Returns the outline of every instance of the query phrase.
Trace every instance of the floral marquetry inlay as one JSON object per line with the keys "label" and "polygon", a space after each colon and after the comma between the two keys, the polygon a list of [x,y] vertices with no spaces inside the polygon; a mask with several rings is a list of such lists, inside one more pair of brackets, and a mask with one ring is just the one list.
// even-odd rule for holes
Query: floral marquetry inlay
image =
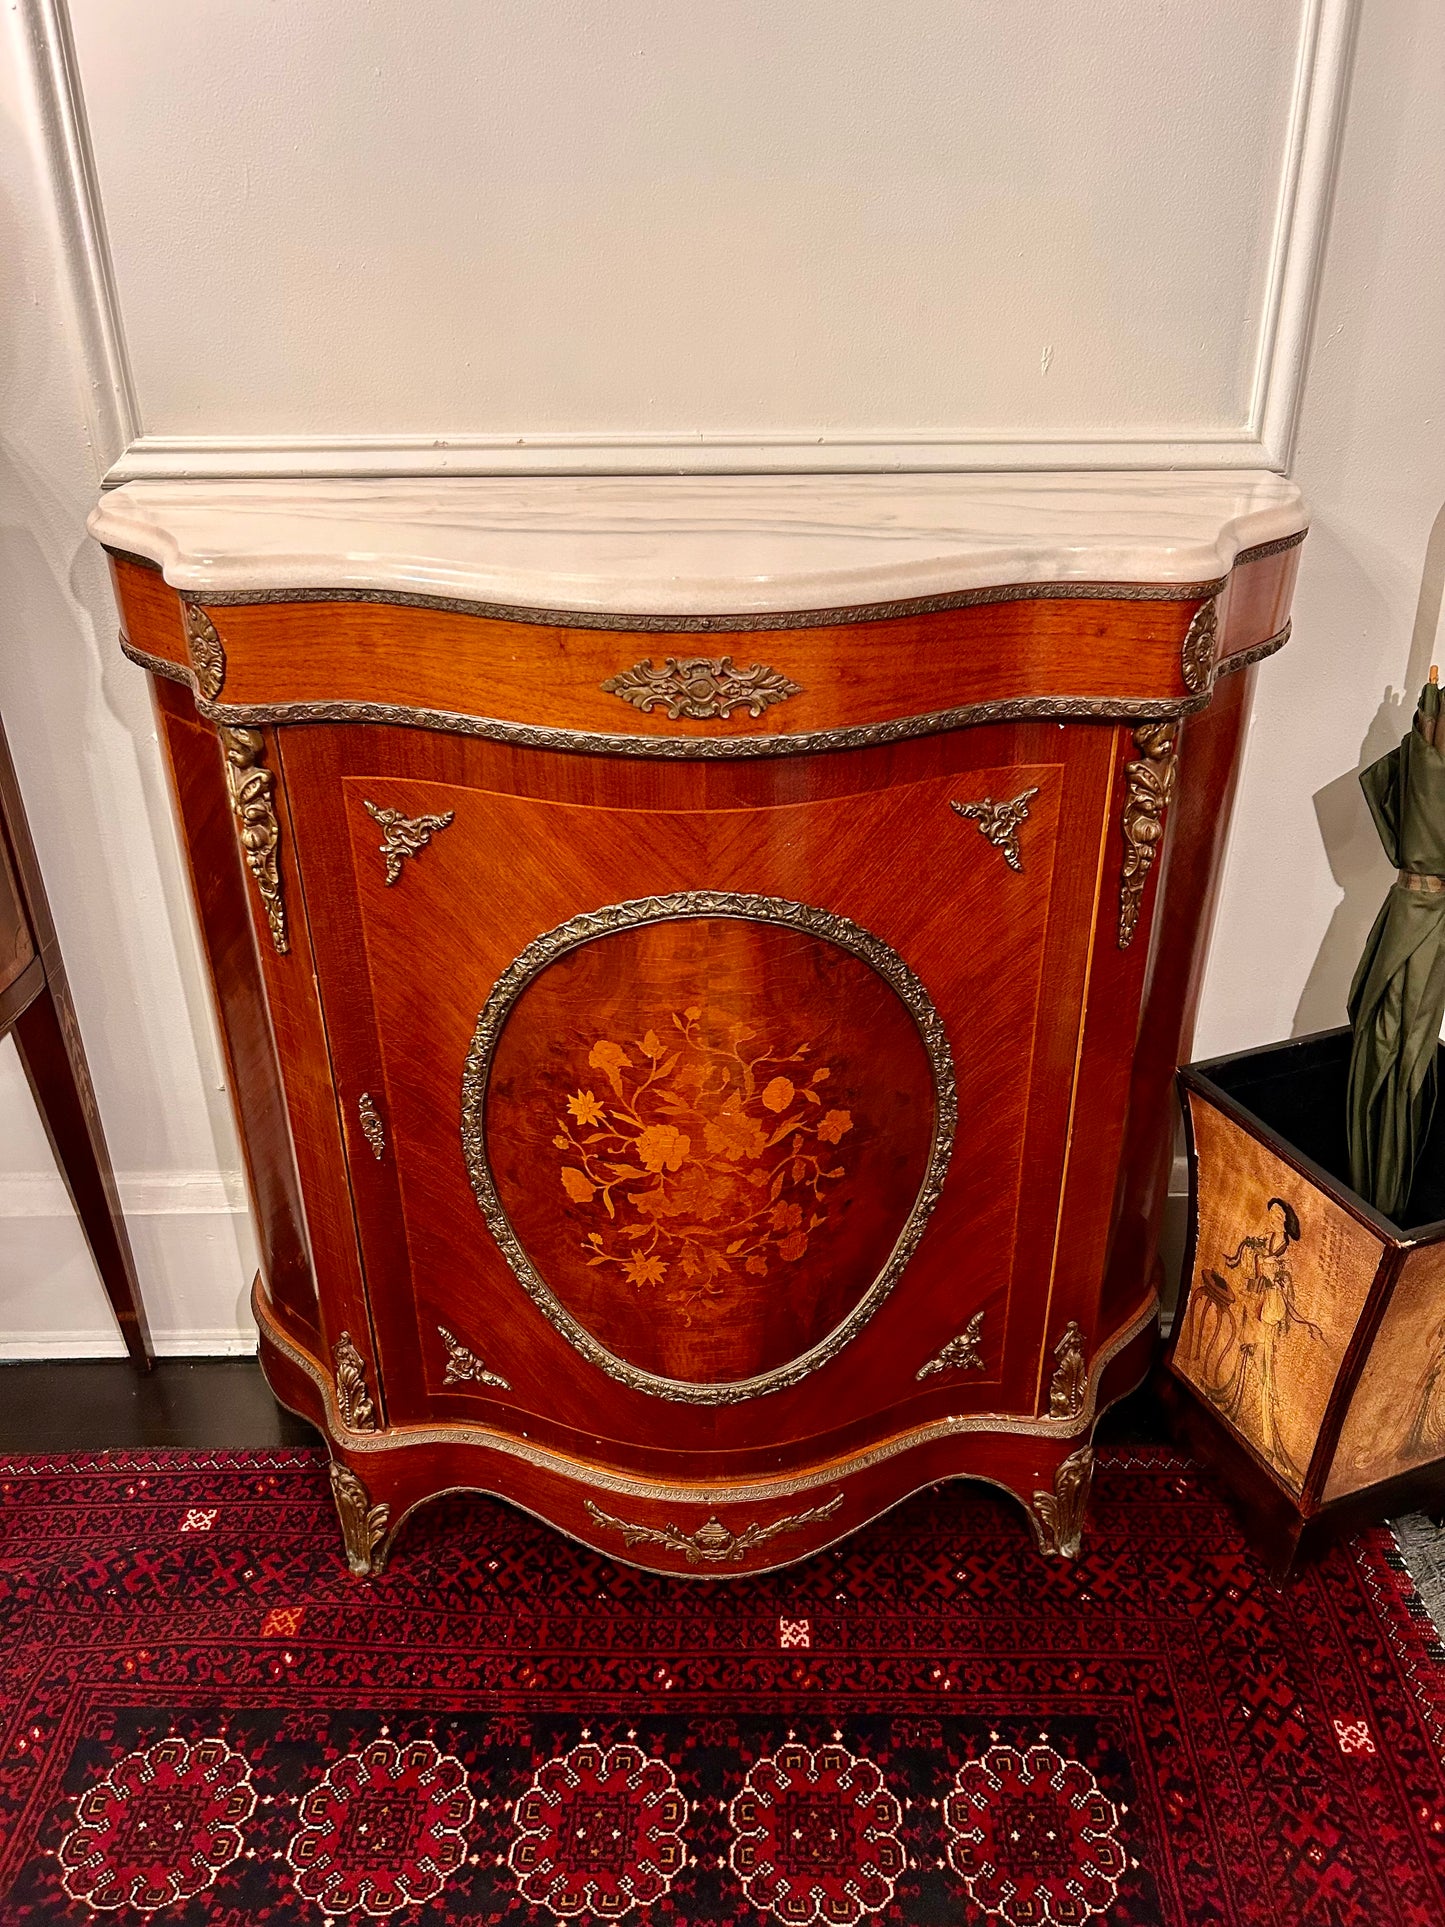
{"label": "floral marquetry inlay", "polygon": [[721,1294],[737,1274],[760,1280],[806,1256],[811,1237],[827,1223],[832,1193],[848,1175],[847,1139],[855,1123],[844,1093],[831,1092],[832,1071],[804,1040],[762,1037],[742,1018],[695,1003],[661,1017],[637,1038],[594,1040],[585,1062],[591,1084],[581,1078],[558,1121],[559,1180],[568,1198],[598,1222],[586,1239],[589,1266],[616,1266],[632,1287],[662,1291],[675,1305],[690,1306],[702,1293]]}
{"label": "floral marquetry inlay", "polygon": [[547,1316],[597,1367],[650,1393],[717,1403],[790,1383],[845,1343],[891,1286],[939,1191],[952,1134],[954,1095],[947,1041],[925,990],[888,948],[839,916],[778,900],[699,892],[617,906],[572,921],[532,946],[483,1011],[463,1091],[463,1141],[484,1216],[514,1271]]}

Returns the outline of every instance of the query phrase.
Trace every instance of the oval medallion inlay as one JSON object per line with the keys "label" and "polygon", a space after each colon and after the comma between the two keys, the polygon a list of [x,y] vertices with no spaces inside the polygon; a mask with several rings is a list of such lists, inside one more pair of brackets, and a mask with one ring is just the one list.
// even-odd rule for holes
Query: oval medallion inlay
{"label": "oval medallion inlay", "polygon": [[953,1068],[941,1022],[920,982],[891,948],[844,918],[780,899],[697,892],[607,907],[561,926],[529,946],[501,978],[480,1018],[463,1085],[463,1137],[478,1202],[511,1267],[552,1323],[597,1366],[642,1390],[692,1402],[731,1402],[792,1383],[836,1352],[864,1324],[904,1267],[940,1189],[955,1129]]}

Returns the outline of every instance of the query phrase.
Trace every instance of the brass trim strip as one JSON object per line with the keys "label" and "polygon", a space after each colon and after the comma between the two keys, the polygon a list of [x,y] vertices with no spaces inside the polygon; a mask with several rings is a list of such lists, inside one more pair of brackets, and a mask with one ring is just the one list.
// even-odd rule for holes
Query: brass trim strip
{"label": "brass trim strip", "polygon": [[1234,561],[1233,567],[1258,561],[1298,546],[1305,540],[1309,530],[1308,526],[1291,535],[1260,544],[1237,552]]}
{"label": "brass trim strip", "polygon": [[[1213,685],[1192,696],[1164,698],[1037,696],[986,700],[949,709],[871,723],[786,734],[733,737],[632,736],[542,726],[396,704],[336,700],[243,705],[207,702],[197,691],[193,674],[183,666],[140,649],[121,631],[121,651],[139,667],[190,687],[199,716],[218,725],[290,726],[314,723],[366,723],[426,729],[552,751],[669,760],[726,760],[801,755],[873,747],[974,726],[1031,721],[1138,723],[1177,720],[1207,708]],[[1289,637],[1289,624],[1276,636],[1217,662],[1213,678],[1249,666],[1283,646]]]}
{"label": "brass trim strip", "polygon": [[745,759],[809,754],[885,745],[967,726],[1033,720],[1132,722],[1173,720],[1206,707],[1208,691],[1189,698],[1100,698],[1047,696],[989,700],[940,711],[872,723],[788,734],[730,737],[632,736],[548,727],[382,703],[342,702],[287,703],[271,705],[212,705],[198,700],[197,712],[210,721],[284,726],[314,722],[374,723],[433,729],[545,750],[671,760]]}
{"label": "brass trim strip", "polygon": [[1246,649],[1231,653],[1215,661],[1214,678],[1216,682],[1222,676],[1240,671],[1274,654],[1289,641],[1292,633],[1292,622],[1288,621],[1280,631],[1261,642]]}
{"label": "brass trim strip", "polygon": [[596,629],[643,634],[747,633],[836,626],[903,618],[1015,601],[1086,600],[1189,602],[1219,593],[1228,575],[1196,583],[1037,582],[999,585],[889,601],[788,611],[658,615],[512,605],[400,591],[363,589],[296,589],[191,593],[208,607],[254,606],[275,603],[350,603],[420,607],[500,621],[555,627]]}
{"label": "brass trim strip", "polygon": [[122,628],[118,633],[119,646],[126,658],[151,673],[185,686],[199,703],[202,698],[193,672],[170,659],[154,655],[134,644]]}
{"label": "brass trim strip", "polygon": [[267,704],[211,704],[197,694],[193,676],[185,667],[141,649],[120,632],[121,651],[139,667],[191,688],[200,717],[215,724],[291,726],[312,723],[355,722],[414,727],[489,739],[522,747],[608,755],[630,755],[667,760],[748,758],[806,754],[874,746],[975,725],[1034,720],[1118,721],[1170,720],[1206,707],[1208,694],[1186,698],[1093,698],[1044,696],[988,700],[922,715],[788,735],[733,737],[640,737],[554,728],[400,705],[342,700]]}
{"label": "brass trim strip", "polygon": [[1137,1315],[1094,1355],[1081,1415],[1067,1421],[978,1413],[933,1421],[817,1468],[769,1480],[743,1479],[730,1485],[683,1481],[663,1484],[581,1461],[566,1454],[487,1427],[468,1424],[397,1425],[375,1432],[351,1432],[342,1423],[329,1378],[321,1367],[282,1332],[263,1305],[259,1277],[252,1293],[252,1310],[268,1342],[317,1385],[327,1416],[328,1430],[342,1449],[353,1456],[436,1445],[473,1446],[519,1460],[545,1472],[585,1487],[658,1503],[715,1507],[735,1503],[759,1503],[834,1484],[921,1447],[960,1434],[999,1433],[1065,1440],[1088,1432],[1097,1416],[1097,1385],[1108,1364],[1157,1318],[1160,1301],[1152,1296]]}
{"label": "brass trim strip", "polygon": [[[533,940],[501,973],[479,1016],[462,1079],[461,1139],[471,1183],[484,1220],[507,1264],[544,1317],[582,1356],[612,1378],[645,1395],[696,1405],[734,1404],[794,1385],[844,1348],[868,1322],[901,1277],[943,1189],[955,1133],[957,1101],[953,1061],[945,1027],[923,983],[892,947],[845,916],[786,899],[703,889],[626,901],[576,916]],[[914,1203],[884,1265],[847,1316],[809,1350],[773,1369],[742,1380],[697,1382],[660,1376],[622,1359],[598,1341],[562,1304],[530,1259],[510,1221],[496,1189],[486,1148],[485,1109],[493,1051],[518,998],[546,968],[566,953],[618,931],[657,923],[713,918],[793,927],[844,949],[876,971],[908,1008],[934,1076],[935,1108],[929,1160]]]}

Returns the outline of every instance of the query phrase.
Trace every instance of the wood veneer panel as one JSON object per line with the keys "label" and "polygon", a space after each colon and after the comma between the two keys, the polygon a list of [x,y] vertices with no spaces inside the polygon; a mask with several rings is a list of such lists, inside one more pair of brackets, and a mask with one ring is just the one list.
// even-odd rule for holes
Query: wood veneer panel
{"label": "wood veneer panel", "polygon": [[[506,621],[439,608],[343,599],[213,605],[210,611],[227,651],[223,703],[259,707],[304,703],[383,704],[502,720],[536,727],[646,737],[774,736],[853,727],[984,702],[1050,698],[1168,700],[1188,697],[1180,662],[1182,640],[1199,601],[1032,596],[923,615],[785,629],[708,633],[636,631]],[[739,665],[760,660],[800,687],[754,717],[739,707],[724,722],[669,718],[664,705],[645,713],[602,689],[602,683],[642,661],[662,662],[666,656],[729,656]],[[1221,598],[1220,659],[1246,651],[1278,635],[1285,625],[1300,553],[1298,545],[1239,565]],[[112,573],[131,639],[149,654],[189,670],[180,599],[155,568],[113,556]]]}
{"label": "wood veneer panel", "polygon": [[317,1342],[318,1310],[286,1105],[247,900],[248,881],[242,868],[215,730],[197,721],[188,692],[153,677],[153,694],[213,992],[268,1288],[274,1307],[288,1328]]}
{"label": "wood veneer panel", "polygon": [[124,624],[124,633],[143,650],[183,671],[190,670],[180,596],[166,582],[158,568],[111,555],[110,564],[113,587]]}
{"label": "wood veneer panel", "polygon": [[1281,633],[1286,626],[1302,551],[1301,545],[1296,544],[1286,550],[1239,564],[1230,577],[1221,612],[1219,653],[1222,660],[1252,648]]}
{"label": "wood veneer panel", "polygon": [[[979,701],[1043,695],[1181,697],[1180,644],[1194,606],[1184,601],[1026,601],[856,624],[700,637],[506,622],[445,611],[348,602],[227,606],[210,611],[228,651],[225,701],[239,705],[318,701],[380,702],[492,717],[542,727],[638,736],[708,737],[791,734],[884,721]],[[740,666],[761,662],[797,686],[799,692],[753,716],[740,707],[724,723],[671,720],[662,706],[646,714],[601,685],[639,662],[669,657],[729,657]]]}

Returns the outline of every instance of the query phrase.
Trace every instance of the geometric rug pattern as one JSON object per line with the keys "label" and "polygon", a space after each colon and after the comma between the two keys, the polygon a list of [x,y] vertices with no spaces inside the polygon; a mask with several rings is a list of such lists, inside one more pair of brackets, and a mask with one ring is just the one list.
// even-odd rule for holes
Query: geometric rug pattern
{"label": "geometric rug pattern", "polygon": [[446,1500],[413,1516],[378,1580],[347,1576],[320,1452],[131,1452],[0,1461],[0,1922],[241,1923],[724,1923],[928,1927],[1440,1927],[1445,1920],[1445,1685],[1438,1644],[1390,1534],[1378,1530],[1333,1550],[1281,1590],[1269,1585],[1204,1473],[1165,1448],[1102,1449],[1081,1560],[1041,1560],[1019,1508],[982,1486],[927,1490],[834,1550],[768,1576],[710,1583],[667,1579],[615,1564],[487,1497]]}

